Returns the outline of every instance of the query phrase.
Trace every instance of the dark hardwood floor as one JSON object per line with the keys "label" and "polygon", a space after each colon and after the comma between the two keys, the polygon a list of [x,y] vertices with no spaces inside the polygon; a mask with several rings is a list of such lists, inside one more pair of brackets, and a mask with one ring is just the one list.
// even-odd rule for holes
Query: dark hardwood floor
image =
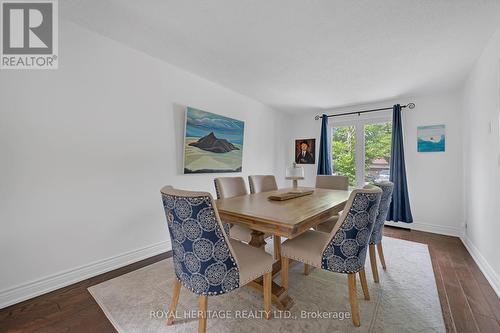
{"label": "dark hardwood floor", "polygon": [[[500,332],[500,301],[482,273],[458,238],[422,232],[386,227],[384,235],[388,236],[428,244],[433,266],[445,322],[448,332],[478,332],[487,333]],[[137,269],[169,257],[168,252],[89,279],[18,304],[0,310],[0,332],[115,332],[113,327],[87,290],[88,287]]]}

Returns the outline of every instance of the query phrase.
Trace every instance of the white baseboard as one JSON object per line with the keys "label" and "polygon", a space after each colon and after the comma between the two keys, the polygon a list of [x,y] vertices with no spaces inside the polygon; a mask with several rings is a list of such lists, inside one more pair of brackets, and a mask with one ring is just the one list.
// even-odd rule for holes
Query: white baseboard
{"label": "white baseboard", "polygon": [[386,221],[384,225],[390,226],[421,231],[439,234],[458,237],[463,237],[463,232],[462,228],[456,227],[445,226],[433,224],[424,223],[416,222],[408,224],[407,223],[399,222]]}
{"label": "white baseboard", "polygon": [[500,298],[500,277],[493,269],[486,259],[480,252],[477,248],[466,235],[460,238],[464,245],[484,275],[499,298]]}
{"label": "white baseboard", "polygon": [[98,275],[127,265],[165,252],[171,249],[169,240],[124,253],[113,257],[98,261],[69,270],[39,279],[31,282],[0,291],[0,309],[49,292]]}

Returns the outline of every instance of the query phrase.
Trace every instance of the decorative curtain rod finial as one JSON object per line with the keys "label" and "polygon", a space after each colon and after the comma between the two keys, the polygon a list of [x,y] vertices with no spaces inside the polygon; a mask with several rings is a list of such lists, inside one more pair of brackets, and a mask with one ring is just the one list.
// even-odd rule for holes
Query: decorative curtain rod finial
{"label": "decorative curtain rod finial", "polygon": [[410,103],[406,105],[409,109],[414,109],[415,107],[415,103]]}
{"label": "decorative curtain rod finial", "polygon": [[321,117],[318,115],[316,115],[315,118],[315,120],[319,120]]}

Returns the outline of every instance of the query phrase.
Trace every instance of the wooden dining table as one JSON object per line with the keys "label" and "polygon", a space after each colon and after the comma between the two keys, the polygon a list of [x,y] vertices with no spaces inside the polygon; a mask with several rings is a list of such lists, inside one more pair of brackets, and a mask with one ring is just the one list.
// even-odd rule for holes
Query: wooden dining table
{"label": "wooden dining table", "polygon": [[[300,188],[285,188],[274,191],[251,194],[224,199],[217,199],[216,203],[222,222],[245,226],[252,230],[249,245],[264,249],[266,242],[266,235],[273,235],[275,262],[273,268],[273,278],[281,272],[281,237],[292,239],[323,222],[343,209],[349,197],[351,191],[332,190],[316,188],[298,187]],[[272,300],[279,310],[289,310],[295,303],[282,286],[273,281],[272,286]],[[311,194],[283,201],[273,201],[268,198],[297,190],[306,191],[314,190]],[[247,285],[259,291],[263,291],[263,282],[261,277]]]}

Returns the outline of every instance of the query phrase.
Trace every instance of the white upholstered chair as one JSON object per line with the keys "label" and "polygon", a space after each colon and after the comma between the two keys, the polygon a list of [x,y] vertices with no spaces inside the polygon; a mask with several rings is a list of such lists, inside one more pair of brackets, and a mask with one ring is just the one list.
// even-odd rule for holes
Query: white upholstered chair
{"label": "white upholstered chair", "polygon": [[[248,178],[250,190],[252,194],[256,193],[273,191],[278,189],[276,181],[274,175],[249,175]],[[281,237],[274,234],[273,239],[274,253],[275,259],[279,260],[280,256]],[[265,234],[264,237],[265,238],[271,237],[269,234]]]}
{"label": "white upholstered chair", "polygon": [[[348,190],[349,186],[349,182],[348,177],[344,176],[334,175],[318,175],[316,178],[316,188],[319,188],[335,190]],[[317,230],[329,233],[337,222],[340,215],[334,215],[329,219],[323,223],[322,223],[317,226]]]}
{"label": "white upholstered chair", "polygon": [[249,175],[248,178],[250,190],[251,193],[256,193],[273,191],[278,189],[276,181],[274,176],[272,175]]}
{"label": "white upholstered chair", "polygon": [[222,225],[216,206],[210,193],[178,190],[170,186],[166,186],[161,189],[162,198],[172,245],[174,269],[176,276],[173,287],[173,294],[168,314],[167,325],[172,325],[182,286],[199,296],[200,315],[199,319],[198,332],[206,332],[207,308],[208,297],[228,293],[262,276],[263,278],[264,316],[268,320],[271,315],[272,266],[274,261],[272,256],[261,250],[228,237]]}
{"label": "white upholstered chair", "polygon": [[[238,196],[247,195],[248,191],[243,177],[220,177],[214,179],[214,181],[217,197],[219,199],[224,199]],[[229,236],[234,239],[249,243],[252,237],[252,230],[246,227],[236,224],[229,227]]]}
{"label": "white upholstered chair", "polygon": [[382,190],[374,185],[353,191],[337,223],[330,233],[313,230],[309,230],[294,239],[288,239],[282,244],[281,253],[282,258],[281,283],[284,288],[288,290],[288,267],[289,259],[293,259],[318,268],[338,273],[348,274],[348,288],[351,307],[352,321],[355,326],[360,326],[360,320],[356,289],[356,273],[359,273],[364,294],[366,300],[369,300],[369,294],[364,267],[369,243],[377,215],[382,194]]}

